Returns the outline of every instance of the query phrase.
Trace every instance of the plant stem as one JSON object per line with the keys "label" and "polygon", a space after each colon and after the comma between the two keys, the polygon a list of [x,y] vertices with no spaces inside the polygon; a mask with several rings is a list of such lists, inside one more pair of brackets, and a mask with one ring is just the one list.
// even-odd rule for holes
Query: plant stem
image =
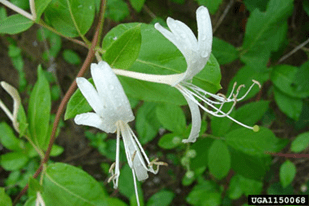
{"label": "plant stem", "polygon": [[[61,116],[63,113],[66,105],[77,86],[75,80],[74,80],[66,93],[59,106],[56,115],[53,126],[49,144],[44,158],[41,163],[39,167],[33,176],[36,179],[41,172],[43,168],[44,164],[46,164],[49,159],[50,153],[56,137],[55,135]],[[100,10],[100,16],[92,42],[91,48],[89,50],[86,58],[78,74],[77,73],[77,77],[82,77],[87,70],[95,55],[95,48],[97,44],[99,39],[100,29],[102,26],[102,20],[104,17],[104,13],[106,4],[106,0],[102,0]],[[12,205],[16,205],[20,198],[26,193],[29,186],[28,183],[15,199]]]}

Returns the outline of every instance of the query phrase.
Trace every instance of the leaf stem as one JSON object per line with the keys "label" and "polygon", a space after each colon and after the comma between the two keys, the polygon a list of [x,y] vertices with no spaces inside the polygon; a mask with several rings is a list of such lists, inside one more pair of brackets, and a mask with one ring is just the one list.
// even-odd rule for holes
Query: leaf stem
{"label": "leaf stem", "polygon": [[[63,113],[66,105],[77,86],[75,79],[67,91],[58,108],[54,122],[51,135],[50,140],[47,151],[46,150],[45,156],[41,163],[39,167],[33,176],[35,179],[40,174],[43,168],[44,164],[46,164],[49,159],[50,153],[55,140],[55,136],[58,125],[60,121],[61,116]],[[106,0],[102,0],[100,10],[100,16],[92,42],[91,47],[88,52],[87,56],[78,74],[77,73],[77,77],[82,77],[87,70],[95,55],[95,48],[99,39],[100,30],[102,22],[102,20],[104,17],[104,13],[106,4]],[[15,199],[12,205],[16,205],[21,197],[26,193],[29,186],[28,183]]]}

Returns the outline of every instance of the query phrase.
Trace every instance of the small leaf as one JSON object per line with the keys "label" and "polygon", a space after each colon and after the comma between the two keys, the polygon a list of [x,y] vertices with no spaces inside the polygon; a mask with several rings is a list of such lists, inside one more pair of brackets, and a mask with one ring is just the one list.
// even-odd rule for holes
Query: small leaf
{"label": "small leaf", "polygon": [[205,167],[205,169],[208,165],[208,160],[209,150],[213,143],[213,140],[210,138],[206,138],[204,139],[198,139],[198,143],[191,146],[191,149],[195,150],[196,154],[196,156],[195,157],[191,159],[191,163],[190,167],[194,170],[196,170],[202,167]]}
{"label": "small leaf", "polygon": [[288,160],[281,165],[280,170],[280,181],[283,188],[286,188],[293,180],[296,174],[296,168],[294,164]]}
{"label": "small leaf", "polygon": [[175,148],[179,145],[182,144],[182,138],[178,135],[174,133],[169,133],[164,135],[163,135],[160,139],[158,143],[159,146],[164,149],[171,149]]}
{"label": "small leaf", "polygon": [[135,11],[140,12],[142,9],[146,0],[130,0],[130,2]]}
{"label": "small leaf", "polygon": [[33,21],[19,14],[14,14],[16,15],[12,15],[0,21],[0,34],[16,34],[24,31],[30,28],[34,23]]}
{"label": "small leaf", "polygon": [[165,190],[162,190],[156,193],[152,196],[149,199],[146,205],[149,206],[158,206],[156,205],[165,206],[169,206],[171,203],[175,195],[173,192]]}
{"label": "small leaf", "polygon": [[221,179],[227,175],[230,169],[231,165],[231,159],[229,151],[225,143],[220,140],[215,140],[212,144],[209,150],[208,159],[209,170],[211,174],[215,176],[216,178],[220,180]]}
{"label": "small leaf", "polygon": [[122,69],[126,69],[130,68],[137,58],[139,54],[141,43],[141,24],[139,24],[129,29],[123,33],[120,37],[117,37],[117,40],[112,43],[107,49],[106,52],[103,57],[105,61],[109,63],[111,67],[116,68]]}
{"label": "small leaf", "polygon": [[48,132],[50,116],[51,104],[51,98],[49,85],[46,79],[41,66],[38,66],[38,79],[32,91],[30,96],[28,109],[29,127],[30,132],[32,140],[36,145],[42,149],[45,149],[48,143]]}
{"label": "small leaf", "polygon": [[64,50],[62,54],[64,59],[65,59],[65,61],[71,64],[75,65],[79,65],[81,62],[81,60],[78,54],[72,50],[67,49],[65,50]]}
{"label": "small leaf", "polygon": [[141,144],[144,144],[152,140],[157,134],[159,132],[160,124],[156,116],[155,107],[156,109],[156,104],[154,103],[144,102],[144,103],[138,110],[136,116],[136,128],[138,135]]}
{"label": "small leaf", "polygon": [[10,152],[12,153],[7,153],[3,155],[1,155],[1,165],[4,169],[8,171],[12,171],[20,169],[25,166],[28,161],[28,157],[23,153],[19,152]]}
{"label": "small leaf", "polygon": [[213,40],[212,52],[217,59],[218,61],[221,65],[226,64],[232,62],[236,59],[238,58],[238,52],[234,46],[218,38],[214,37]]}
{"label": "small leaf", "polygon": [[184,113],[180,107],[176,105],[168,104],[161,104],[156,107],[156,114],[159,120],[163,127],[171,131],[176,133],[180,133],[180,134],[185,130],[186,126],[186,121]]}
{"label": "small leaf", "polygon": [[5,189],[4,188],[0,188],[0,205],[3,206],[12,206],[12,201],[10,197],[5,193]]}
{"label": "small leaf", "polygon": [[87,33],[91,26],[93,22],[95,14],[95,7],[94,0],[86,0],[88,1],[80,0],[53,0],[48,6],[45,11],[44,16],[46,18],[46,22],[48,22],[59,32],[68,37],[76,37],[80,35],[79,32],[83,35]]}
{"label": "small leaf", "polygon": [[303,133],[297,136],[293,141],[291,145],[291,151],[298,153],[301,152],[306,149],[309,145],[309,132],[304,132],[306,133]]}
{"label": "small leaf", "polygon": [[55,144],[54,144],[51,151],[50,156],[57,156],[61,154],[62,154],[62,153],[64,150],[64,148]]}
{"label": "small leaf", "polygon": [[107,204],[107,198],[101,186],[94,178],[84,171],[76,167],[62,163],[55,163],[48,166],[46,170],[46,174],[44,175],[43,188],[43,198],[46,205],[63,205],[86,206],[90,206],[94,205],[99,206],[103,206]]}
{"label": "small leaf", "polygon": [[294,98],[287,95],[282,92],[276,88],[274,88],[274,93],[275,101],[278,106],[283,113],[284,113],[289,117],[297,121],[299,118],[302,110],[303,104],[303,103],[302,99]]}

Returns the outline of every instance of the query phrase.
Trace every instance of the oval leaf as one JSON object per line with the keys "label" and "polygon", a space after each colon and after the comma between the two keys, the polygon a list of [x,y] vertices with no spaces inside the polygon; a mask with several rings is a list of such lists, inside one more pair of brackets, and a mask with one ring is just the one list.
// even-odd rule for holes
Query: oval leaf
{"label": "oval leaf", "polygon": [[304,132],[306,133],[303,133],[297,136],[295,140],[292,142],[291,147],[291,151],[296,152],[297,152],[297,153],[302,151],[306,149],[309,145],[309,132]]}
{"label": "oval leaf", "polygon": [[280,181],[283,188],[286,188],[293,180],[295,176],[296,172],[296,168],[294,164],[288,160],[281,165],[280,170]]}
{"label": "oval leaf", "polygon": [[107,199],[101,186],[95,179],[84,171],[80,169],[73,166],[62,163],[56,163],[48,166],[46,170],[46,174],[44,175],[43,188],[43,198],[46,205],[63,205],[86,206],[102,206],[107,204]]}
{"label": "oval leaf", "polygon": [[218,179],[221,179],[227,175],[230,169],[231,163],[231,159],[229,151],[226,144],[220,140],[218,139],[214,141],[209,150],[208,159],[208,164],[210,172],[213,175]]}

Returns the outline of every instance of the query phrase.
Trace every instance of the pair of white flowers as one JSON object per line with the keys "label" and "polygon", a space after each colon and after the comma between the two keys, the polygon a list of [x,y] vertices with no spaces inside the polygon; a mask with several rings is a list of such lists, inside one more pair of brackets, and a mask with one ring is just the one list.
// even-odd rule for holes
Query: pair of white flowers
{"label": "pair of white flowers", "polygon": [[[91,64],[91,73],[96,89],[84,78],[77,78],[76,82],[79,88],[94,111],[87,113],[77,115],[74,120],[77,124],[91,126],[108,133],[117,133],[116,150],[116,162],[111,167],[110,171],[112,174],[110,180],[112,180],[116,189],[118,185],[118,179],[120,174],[119,165],[119,153],[120,135],[123,139],[127,160],[129,165],[132,170],[136,195],[138,200],[135,175],[139,181],[148,179],[148,172],[157,173],[160,165],[165,164],[156,160],[150,162],[146,154],[134,133],[129,126],[128,123],[134,120],[133,114],[129,102],[121,85],[115,74],[152,82],[167,84],[176,88],[181,92],[188,103],[191,112],[192,120],[192,128],[188,138],[182,141],[186,143],[196,141],[201,127],[201,117],[199,108],[217,117],[227,117],[239,124],[250,129],[257,130],[257,127],[250,127],[241,123],[229,116],[237,101],[241,100],[250,90],[254,84],[260,84],[255,81],[243,97],[237,98],[241,85],[234,94],[236,83],[230,96],[212,94],[199,88],[189,82],[192,78],[204,68],[211,54],[212,40],[212,29],[210,17],[206,7],[202,6],[197,9],[196,14],[198,30],[198,40],[187,25],[171,18],[166,19],[170,31],[155,23],[155,28],[160,32],[180,50],[184,57],[187,63],[187,68],[185,72],[180,74],[166,75],[152,75],[117,69],[112,69],[107,63],[102,61],[97,64]],[[234,102],[229,112],[225,113],[221,109],[226,102]],[[156,168],[152,167],[156,164]]]}

